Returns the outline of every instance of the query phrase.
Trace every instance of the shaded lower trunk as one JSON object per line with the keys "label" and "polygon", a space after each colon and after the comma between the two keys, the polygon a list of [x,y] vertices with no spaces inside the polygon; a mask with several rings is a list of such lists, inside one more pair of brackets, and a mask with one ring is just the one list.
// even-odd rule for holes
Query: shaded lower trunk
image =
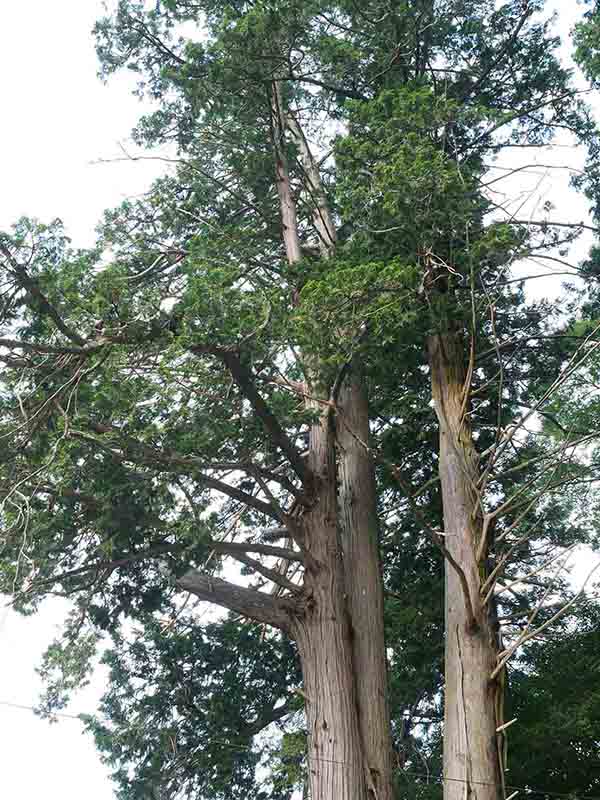
{"label": "shaded lower trunk", "polygon": [[357,677],[357,698],[361,736],[370,780],[369,795],[378,800],[391,800],[393,795],[391,730],[387,689],[387,671],[383,611],[383,586],[379,550],[379,530],[374,465],[369,449],[369,415],[367,391],[359,365],[355,364],[340,394],[336,424],[339,467],[339,504],[347,600],[351,623],[354,670]]}
{"label": "shaded lower trunk", "polygon": [[306,713],[307,735],[307,757],[311,800],[367,800],[364,764],[358,720],[350,631],[342,594],[330,590],[337,582],[334,570],[321,566],[313,584],[315,593],[309,609],[295,625],[293,631],[298,647],[302,667]]}
{"label": "shaded lower trunk", "polygon": [[444,544],[455,565],[447,557],[445,565],[445,716],[444,739],[444,800],[500,800],[504,797],[503,780],[497,734],[497,701],[499,685],[490,678],[497,661],[496,633],[489,612],[480,599],[487,549],[481,541],[482,532],[481,515],[477,496],[478,460],[468,420],[465,393],[464,349],[460,335],[447,334],[430,337],[429,348],[433,397],[440,427],[439,469],[444,511]]}
{"label": "shaded lower trunk", "polygon": [[308,765],[311,800],[367,800],[365,768],[358,716],[355,671],[353,663],[351,631],[345,597],[343,562],[338,525],[334,436],[329,414],[324,414],[319,424],[314,425],[311,433],[310,464],[319,486],[316,504],[302,516],[303,537],[306,549],[310,554],[306,567],[304,585],[307,599],[303,613],[293,619],[292,634],[297,642],[303,673],[308,739]]}

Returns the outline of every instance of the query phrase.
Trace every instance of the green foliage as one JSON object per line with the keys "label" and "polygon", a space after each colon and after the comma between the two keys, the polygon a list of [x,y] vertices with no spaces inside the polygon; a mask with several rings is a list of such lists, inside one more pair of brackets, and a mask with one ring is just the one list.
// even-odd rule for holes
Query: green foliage
{"label": "green foliage", "polygon": [[[547,638],[530,646],[510,676],[510,709],[506,712],[518,720],[511,735],[509,756],[510,772],[509,782],[515,786],[534,787],[536,791],[569,795],[595,794],[600,786],[600,763],[598,759],[598,732],[600,723],[599,660],[600,631],[597,605],[591,604],[579,610],[577,623],[566,630],[549,634]],[[526,760],[519,757],[524,750],[527,754]]]}
{"label": "green foliage", "polygon": [[[120,0],[115,13],[98,22],[95,33],[103,78],[127,67],[139,76],[138,91],[155,100],[157,111],[140,121],[134,134],[140,144],[175,143],[182,163],[144,196],[105,213],[97,249],[74,251],[60,224],[22,220],[0,240],[17,264],[6,263],[1,312],[2,337],[19,336],[26,348],[6,346],[0,401],[2,532],[1,590],[15,593],[18,608],[31,611],[48,591],[76,598],[78,609],[62,643],[52,644],[42,670],[50,686],[42,708],[50,715],[86,677],[100,634],[112,641],[105,657],[111,676],[99,717],[88,724],[114,773],[121,800],[155,796],[289,798],[306,774],[300,678],[291,643],[235,619],[208,624],[180,604],[160,562],[176,576],[195,566],[222,576],[223,560],[213,549],[214,540],[239,535],[267,545],[274,506],[293,507],[297,476],[224,364],[223,355],[237,358],[292,445],[304,451],[310,418],[292,384],[305,379],[303,358],[316,365],[327,396],[350,357],[361,356],[368,379],[381,520],[393,726],[400,796],[438,798],[440,787],[422,775],[439,776],[443,658],[442,561],[423,531],[423,521],[440,530],[441,504],[437,479],[437,426],[431,403],[426,351],[427,334],[451,328],[476,348],[470,419],[480,452],[489,453],[514,418],[544,394],[593,323],[596,251],[586,266],[591,288],[588,306],[567,329],[561,304],[529,303],[510,275],[510,264],[575,240],[550,224],[534,229],[511,219],[492,221],[484,172],[504,146],[546,143],[566,127],[595,154],[595,131],[558,56],[542,0],[491,3],[487,0],[356,2],[221,3],[217,0],[162,0],[157,4]],[[542,565],[551,548],[586,540],[595,534],[594,503],[578,489],[585,472],[574,461],[560,467],[548,499],[535,499],[548,480],[542,466],[567,429],[597,429],[597,401],[581,386],[547,407],[542,435],[522,434],[494,465],[488,499],[492,510],[517,493],[522,504],[499,520],[491,556],[498,563],[516,538],[502,542],[515,522],[540,534],[515,546],[506,581]],[[313,222],[314,205],[295,142],[286,144],[304,259],[290,267],[285,258],[274,170],[270,87],[275,79],[320,159],[324,187],[339,234],[336,257],[321,258]],[[558,643],[547,659],[531,648],[513,683],[524,736],[538,736],[542,753],[551,752],[549,727],[541,726],[536,691],[547,706],[563,687]],[[542,586],[500,600],[500,613],[524,615],[544,594]],[[579,32],[579,55],[593,67],[595,18],[591,15]],[[400,468],[423,516],[416,519],[389,465]],[[584,628],[571,639],[587,667],[594,638]],[[582,715],[586,758],[596,768],[590,743],[595,708]],[[588,791],[591,785],[577,768],[565,791]],[[581,188],[599,198],[597,169],[592,165]],[[578,702],[572,694],[560,709],[565,719]],[[541,784],[551,792],[564,779],[556,776]],[[542,689],[546,668],[558,677]],[[584,496],[587,507],[576,517],[572,511]],[[599,378],[590,362],[587,388]],[[572,725],[568,761],[577,748]],[[40,293],[24,285],[23,268]]]}
{"label": "green foliage", "polygon": [[384,91],[370,102],[347,104],[350,135],[338,138],[336,153],[340,177],[338,185],[340,211],[346,219],[358,220],[356,226],[366,239],[378,241],[384,252],[404,252],[413,256],[428,251],[445,255],[454,263],[454,242],[457,238],[463,245],[466,229],[478,221],[480,201],[472,175],[475,164],[457,162],[454,154],[460,132],[477,124],[477,119],[469,109],[463,112],[455,101],[436,95],[433,88],[410,84],[397,89]]}
{"label": "green foliage", "polygon": [[87,685],[89,672],[94,663],[100,637],[93,627],[85,627],[85,616],[81,611],[71,612],[66,624],[66,647],[64,639],[56,640],[47,648],[38,673],[46,686],[37,711],[52,721],[56,721],[55,713],[66,706],[73,691]]}
{"label": "green foliage", "polygon": [[583,20],[577,24],[574,31],[575,59],[586,75],[595,84],[600,76],[600,23],[598,3],[593,0],[585,0],[591,7],[585,14]]}
{"label": "green foliage", "polygon": [[181,616],[177,622],[146,617],[126,636],[117,635],[103,659],[110,669],[109,686],[100,706],[100,717],[86,720],[107,763],[112,767],[120,800],[146,798],[154,792],[166,797],[185,788],[187,795],[227,800],[246,797],[250,791],[256,798],[288,799],[299,777],[292,764],[301,762],[303,747],[290,747],[297,734],[284,734],[281,756],[288,768],[257,788],[254,769],[270,754],[269,738],[256,736],[267,727],[284,730],[302,706],[301,697],[293,692],[301,680],[291,644],[264,631],[230,619],[201,625],[183,611],[187,625],[181,629]]}
{"label": "green foliage", "polygon": [[416,266],[407,267],[396,258],[385,262],[355,264],[336,260],[327,262],[326,268],[321,275],[306,280],[300,295],[301,302],[295,317],[298,340],[305,348],[318,353],[324,364],[330,366],[333,377],[352,356],[360,353],[368,364],[377,360],[382,347],[395,343],[400,335],[415,336],[415,326],[419,301],[417,294],[417,282],[420,276]]}

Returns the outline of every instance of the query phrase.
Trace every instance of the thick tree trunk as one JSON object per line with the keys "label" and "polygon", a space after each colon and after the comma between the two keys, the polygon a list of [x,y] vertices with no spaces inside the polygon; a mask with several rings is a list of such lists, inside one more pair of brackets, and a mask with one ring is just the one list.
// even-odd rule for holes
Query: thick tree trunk
{"label": "thick tree trunk", "polygon": [[476,489],[478,474],[477,457],[468,420],[465,393],[464,349],[460,336],[451,333],[430,337],[429,348],[433,397],[440,427],[439,469],[444,509],[444,544],[454,564],[447,557],[445,567],[445,624],[446,628],[445,669],[444,800],[503,800],[503,779],[497,733],[497,699],[499,687],[491,678],[497,659],[497,638],[487,609],[480,597],[487,546],[481,542],[482,529]]}
{"label": "thick tree trunk", "polygon": [[366,779],[358,716],[351,633],[345,595],[342,552],[337,520],[336,472],[334,434],[329,414],[325,413],[311,431],[309,465],[315,475],[319,488],[316,505],[301,517],[305,547],[310,556],[307,560],[304,586],[308,600],[303,614],[295,618],[292,624],[292,633],[297,641],[303,673],[308,735],[308,763],[311,800],[367,800]]}
{"label": "thick tree trunk", "polygon": [[[313,593],[307,612],[294,623],[293,630],[301,660],[306,710],[309,783],[311,800],[367,800],[366,783],[357,712],[350,629],[344,604],[340,554],[331,552],[328,563],[320,562],[311,582]],[[319,535],[329,539],[331,532],[326,533],[322,527]]]}
{"label": "thick tree trunk", "polygon": [[354,669],[357,679],[357,697],[360,727],[366,763],[370,779],[370,793],[374,800],[391,800],[393,795],[391,734],[387,688],[387,673],[383,613],[383,588],[379,550],[379,530],[374,465],[369,449],[369,413],[367,391],[359,364],[355,362],[340,394],[336,423],[339,469],[339,505],[347,599],[351,621]]}
{"label": "thick tree trunk", "polygon": [[[304,585],[309,601],[304,612],[293,620],[292,633],[297,640],[303,671],[307,715],[309,776],[312,800],[391,800],[391,742],[387,697],[382,586],[378,553],[376,502],[373,466],[367,452],[351,433],[353,426],[368,441],[368,405],[360,384],[352,381],[344,392],[348,425],[339,429],[337,442],[329,408],[307,402],[321,414],[320,422],[312,427],[309,450],[309,468],[316,481],[316,504],[301,517],[306,555]],[[288,262],[294,265],[301,257],[295,201],[291,187],[285,148],[286,127],[295,139],[313,205],[313,222],[322,255],[329,259],[335,252],[336,232],[321,181],[319,170],[300,125],[291,114],[284,115],[279,84],[275,81],[272,96],[273,138],[283,234]],[[328,386],[312,386],[310,396],[327,398]],[[337,501],[337,455],[341,471],[340,508]],[[317,364],[311,377],[318,384],[319,368]],[[344,531],[346,546],[343,556],[340,531]]]}

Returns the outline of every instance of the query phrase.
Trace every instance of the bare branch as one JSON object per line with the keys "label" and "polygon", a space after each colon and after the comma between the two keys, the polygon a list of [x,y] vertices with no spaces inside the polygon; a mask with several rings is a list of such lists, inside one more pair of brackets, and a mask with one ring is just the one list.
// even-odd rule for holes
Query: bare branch
{"label": "bare branch", "polygon": [[[579,591],[564,605],[553,615],[535,630],[531,631],[526,629],[508,649],[499,661],[490,678],[492,680],[497,676],[517,649],[528,641],[538,636],[545,630],[564,615],[580,598],[584,594],[586,586],[593,576],[600,568],[600,561],[589,573]],[[530,619],[536,614],[534,613]]]}
{"label": "bare branch", "polygon": [[291,620],[298,610],[297,603],[287,598],[276,598],[253,589],[242,587],[219,578],[214,578],[196,570],[191,570],[175,582],[178,587],[193,594],[204,601],[216,604],[262,623],[268,624],[281,629],[289,633],[291,629]]}
{"label": "bare branch", "polygon": [[587,225],[582,222],[576,223],[569,223],[546,220],[539,221],[531,220],[511,219],[511,224],[517,224],[527,226],[531,226],[540,227],[544,229],[555,227],[567,228],[577,230],[587,230],[596,233],[600,233],[600,228]]}
{"label": "bare branch", "polygon": [[[218,553],[227,554],[236,557],[238,553],[244,554],[250,552],[256,553],[267,556],[303,563],[304,559],[301,553],[287,548],[273,546],[259,543],[225,542],[216,541],[211,544],[213,550]],[[287,529],[281,528],[282,536],[289,536]]]}
{"label": "bare branch", "polygon": [[[506,591],[510,591],[513,587],[526,582],[532,577],[542,572],[553,563],[566,554],[563,552],[558,552],[540,566],[532,570],[524,576],[515,579],[505,585],[500,587],[496,594],[498,596]],[[575,547],[571,546],[566,552],[568,553]]]}

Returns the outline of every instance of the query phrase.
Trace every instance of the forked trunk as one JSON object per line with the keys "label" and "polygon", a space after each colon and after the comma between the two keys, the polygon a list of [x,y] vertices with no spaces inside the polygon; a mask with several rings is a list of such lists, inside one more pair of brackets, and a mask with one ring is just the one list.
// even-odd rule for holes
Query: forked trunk
{"label": "forked trunk", "polygon": [[497,635],[487,609],[480,599],[487,545],[481,542],[482,528],[476,489],[478,476],[477,457],[468,420],[465,383],[464,350],[460,336],[453,334],[431,336],[429,343],[432,391],[440,428],[439,470],[444,508],[444,543],[449,555],[445,563],[445,673],[444,800],[503,800],[503,778],[498,741],[497,699],[500,688],[491,678],[497,659]]}
{"label": "forked trunk", "polygon": [[392,753],[387,685],[387,671],[383,615],[383,588],[379,550],[379,530],[374,465],[369,448],[369,415],[367,391],[360,364],[354,363],[351,373],[347,377],[340,395],[336,418],[339,470],[339,502],[347,599],[352,627],[353,662],[357,681],[357,697],[360,727],[371,797],[375,800],[391,800],[393,795],[392,774]]}
{"label": "forked trunk", "polygon": [[[304,586],[310,600],[304,613],[293,622],[292,632],[297,641],[302,665],[306,698],[309,776],[312,800],[391,800],[391,743],[387,697],[382,588],[378,550],[376,499],[373,466],[368,453],[352,433],[355,425],[357,434],[368,441],[368,408],[363,385],[352,376],[343,399],[346,426],[338,426],[337,442],[330,411],[315,403],[314,410],[321,412],[320,422],[312,426],[308,465],[317,482],[316,504],[301,517],[306,555]],[[313,221],[323,258],[331,258],[335,251],[336,233],[317,165],[300,125],[291,113],[283,113],[280,85],[274,82],[271,101],[273,141],[283,237],[289,264],[296,264],[301,258],[300,238],[285,145],[286,127],[294,138],[314,206]],[[312,386],[310,396],[327,398],[329,386]],[[340,466],[340,503],[338,507],[336,455]],[[319,366],[311,368],[306,357],[309,372],[318,384]],[[343,531],[344,548],[339,539]]]}

